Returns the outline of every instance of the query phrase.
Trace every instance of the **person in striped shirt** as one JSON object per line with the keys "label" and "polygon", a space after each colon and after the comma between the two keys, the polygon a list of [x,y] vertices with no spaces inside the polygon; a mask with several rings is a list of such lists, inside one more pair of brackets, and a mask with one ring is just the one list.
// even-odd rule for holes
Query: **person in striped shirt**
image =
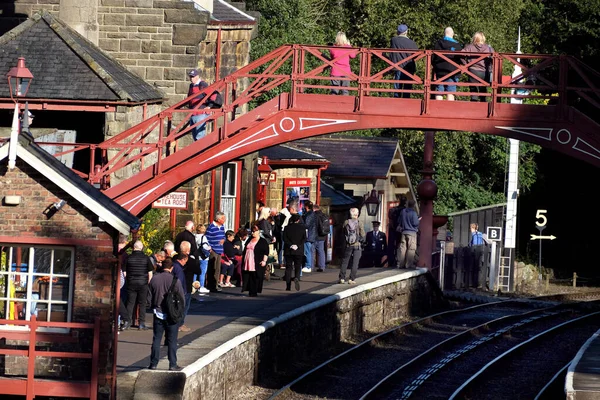
{"label": "person in striped shirt", "polygon": [[225,214],[221,211],[217,211],[213,222],[209,226],[205,235],[211,249],[206,277],[207,289],[214,291],[221,291],[221,288],[217,284],[219,277],[221,266],[221,256],[223,253],[223,245],[225,241],[225,229],[224,225],[226,218]]}

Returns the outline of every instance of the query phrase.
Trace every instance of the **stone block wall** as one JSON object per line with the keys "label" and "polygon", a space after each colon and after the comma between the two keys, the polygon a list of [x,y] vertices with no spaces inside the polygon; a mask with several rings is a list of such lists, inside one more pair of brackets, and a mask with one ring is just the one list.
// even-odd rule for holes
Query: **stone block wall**
{"label": "stone block wall", "polygon": [[175,103],[184,98],[188,90],[186,71],[197,65],[197,53],[198,45],[205,37],[210,13],[196,10],[193,3],[179,0],[101,0],[98,10],[99,28],[99,47],[127,66],[129,70],[137,74],[151,84],[155,85],[167,95],[167,106]]}
{"label": "stone block wall", "polygon": [[[109,226],[95,222],[98,218],[69,195],[31,167],[18,159],[15,170],[7,170],[6,164],[0,168],[0,197],[11,195],[21,195],[21,203],[16,206],[0,205],[0,243],[10,241],[28,245],[43,244],[50,240],[58,246],[62,243],[75,249],[73,256],[75,260],[74,271],[72,315],[72,322],[93,322],[95,317],[101,317],[99,372],[99,393],[106,395],[110,392],[110,377],[112,370],[112,351],[113,325],[114,295],[116,276],[116,258],[113,254],[115,231]],[[65,360],[54,359],[47,365],[40,364],[38,368],[50,376],[64,376],[77,377],[80,372],[75,364],[70,364]],[[66,205],[49,219],[43,213],[46,207],[60,200],[66,200]],[[23,372],[20,368],[27,365],[22,363],[13,363],[6,357],[5,374],[18,374]],[[78,341],[79,345],[89,345],[91,331],[82,331]],[[71,344],[70,351],[75,351]]]}
{"label": "stone block wall", "polygon": [[[279,387],[301,372],[319,364],[329,358],[340,349],[346,349],[348,341],[358,334],[369,332],[379,332],[396,324],[407,317],[431,312],[442,301],[440,293],[435,288],[431,278],[425,274],[374,288],[323,306],[276,325],[265,332],[241,344],[204,367],[194,374],[188,376],[182,389],[174,398],[189,399],[214,399],[235,398],[252,384],[266,385],[266,387]],[[297,338],[318,338],[318,340],[302,341]],[[149,372],[141,372],[138,380],[142,379]],[[147,379],[157,375],[148,375]],[[180,387],[178,383],[172,387]]]}

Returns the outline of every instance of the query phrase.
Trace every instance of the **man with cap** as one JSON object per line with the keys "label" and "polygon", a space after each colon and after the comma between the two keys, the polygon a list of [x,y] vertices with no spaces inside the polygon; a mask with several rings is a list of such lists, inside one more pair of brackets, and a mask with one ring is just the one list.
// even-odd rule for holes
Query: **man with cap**
{"label": "man with cap", "polygon": [[380,231],[380,221],[372,221],[373,230],[367,233],[366,238],[366,259],[369,267],[375,266],[376,267],[387,266],[387,241],[386,234]]}
{"label": "man with cap", "polygon": [[[402,24],[397,27],[397,36],[392,37],[390,48],[395,49],[418,50],[417,44],[412,40],[407,37],[408,31],[407,25]],[[412,81],[415,80],[406,73],[414,75],[416,71],[416,65],[413,59],[397,65],[403,70],[396,69],[394,78],[396,81],[403,80],[408,80]],[[394,52],[388,54],[388,58],[394,63],[398,63],[415,53],[408,53]],[[414,84],[410,83],[394,83],[394,88],[397,90],[412,90]],[[410,93],[406,92],[395,92],[394,97],[410,98]]]}
{"label": "man with cap", "polygon": [[197,109],[198,111],[193,112],[189,122],[194,126],[191,131],[194,141],[198,140],[206,135],[206,122],[202,123],[205,119],[209,117],[209,114],[204,113],[200,110],[211,108],[212,101],[216,100],[217,93],[212,94],[208,101],[198,106],[206,96],[206,94],[200,94],[203,90],[207,88],[208,84],[200,78],[198,69],[194,69],[189,71],[188,75],[190,79],[190,84],[188,93],[188,97],[198,95],[189,101],[189,109]]}

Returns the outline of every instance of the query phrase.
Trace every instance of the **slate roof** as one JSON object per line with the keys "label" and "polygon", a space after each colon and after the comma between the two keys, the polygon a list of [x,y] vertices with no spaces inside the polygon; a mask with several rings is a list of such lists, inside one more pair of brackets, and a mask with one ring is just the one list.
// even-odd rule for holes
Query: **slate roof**
{"label": "slate roof", "polygon": [[326,162],[327,160],[322,156],[316,153],[306,150],[287,144],[283,144],[260,150],[259,152],[259,156],[267,156],[271,160],[301,160],[322,161]]}
{"label": "slate roof", "polygon": [[386,178],[399,142],[395,139],[389,138],[360,137],[344,135],[330,135],[329,136],[313,137],[297,141],[293,144],[300,148],[308,149],[321,155],[331,162],[328,168],[322,172],[326,176],[362,178]]}
{"label": "slate roof", "polygon": [[[32,73],[34,77],[27,96],[31,98],[40,98],[68,100],[124,101],[139,102],[162,99],[164,94],[133,73],[129,71],[121,64],[55,17],[45,11],[34,16],[0,37],[0,71],[7,71],[15,65],[18,57],[25,57],[26,65]],[[0,97],[11,97],[6,79],[0,79]]]}
{"label": "slate roof", "polygon": [[342,192],[336,189],[322,180],[321,181],[321,197],[329,198],[331,201],[330,205],[335,206],[351,206],[356,204],[357,202],[356,200]]}
{"label": "slate roof", "polygon": [[254,24],[256,21],[256,19],[233,5],[223,0],[213,0],[213,11],[211,15],[211,20],[217,22],[238,22],[242,24]]}
{"label": "slate roof", "polygon": [[[54,156],[46,151],[34,141],[33,137],[26,133],[19,134],[19,143],[32,155],[45,164],[74,186],[76,187],[98,203],[106,210],[125,223],[133,230],[138,229],[141,225],[141,220],[122,207],[95,187],[75,173],[74,171],[63,164]],[[8,140],[3,146],[9,146]]]}

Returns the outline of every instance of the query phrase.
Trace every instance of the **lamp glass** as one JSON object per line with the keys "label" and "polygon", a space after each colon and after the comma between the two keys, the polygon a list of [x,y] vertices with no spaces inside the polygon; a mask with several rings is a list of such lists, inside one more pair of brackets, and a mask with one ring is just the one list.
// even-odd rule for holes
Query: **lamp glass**
{"label": "lamp glass", "polygon": [[17,80],[17,85],[16,90],[17,88],[16,96],[18,97],[22,97],[26,95],[28,91],[30,83],[31,83],[31,78],[16,78]]}
{"label": "lamp glass", "polygon": [[376,191],[372,190],[370,195],[364,202],[365,205],[367,209],[367,214],[370,216],[376,216],[378,212],[379,204],[379,199]]}
{"label": "lamp glass", "polygon": [[260,184],[262,185],[266,185],[269,179],[270,173],[268,172],[261,172],[259,173],[260,179]]}

